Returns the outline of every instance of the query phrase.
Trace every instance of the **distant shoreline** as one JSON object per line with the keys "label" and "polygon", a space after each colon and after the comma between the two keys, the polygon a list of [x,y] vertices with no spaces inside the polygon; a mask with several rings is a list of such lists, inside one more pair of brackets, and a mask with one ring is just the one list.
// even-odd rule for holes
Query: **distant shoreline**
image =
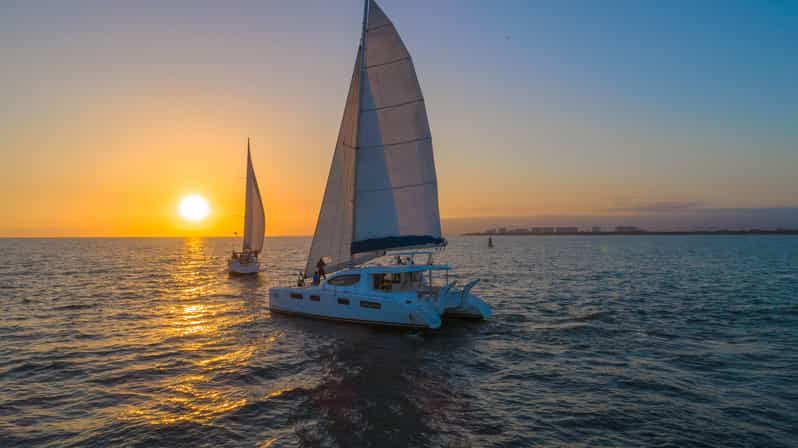
{"label": "distant shoreline", "polygon": [[512,232],[498,233],[478,232],[464,233],[463,236],[566,236],[671,236],[694,235],[798,235],[798,229],[793,230],[729,230],[707,231],[644,231],[622,232],[526,232]]}

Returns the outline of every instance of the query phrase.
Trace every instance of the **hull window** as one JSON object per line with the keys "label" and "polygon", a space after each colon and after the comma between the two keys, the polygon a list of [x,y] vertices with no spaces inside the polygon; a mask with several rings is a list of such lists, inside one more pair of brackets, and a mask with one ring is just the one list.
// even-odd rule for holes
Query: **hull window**
{"label": "hull window", "polygon": [[351,304],[350,303],[349,299],[345,298],[338,298],[337,300],[338,304],[347,305]]}
{"label": "hull window", "polygon": [[364,308],[379,309],[381,309],[381,304],[376,302],[366,301],[360,301],[360,306]]}
{"label": "hull window", "polygon": [[292,293],[291,296],[292,299],[298,300],[302,300],[303,298],[302,294],[300,293]]}
{"label": "hull window", "polygon": [[308,298],[312,301],[316,301],[316,302],[320,301],[320,296],[316,295],[312,295]]}
{"label": "hull window", "polygon": [[360,281],[360,274],[343,274],[345,275],[340,275],[330,279],[327,283],[334,286],[350,286],[355,284]]}

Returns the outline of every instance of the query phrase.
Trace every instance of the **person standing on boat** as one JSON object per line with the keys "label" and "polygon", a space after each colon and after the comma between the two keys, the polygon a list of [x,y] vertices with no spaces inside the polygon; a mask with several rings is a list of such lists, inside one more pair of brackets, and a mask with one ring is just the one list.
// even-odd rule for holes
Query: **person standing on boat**
{"label": "person standing on boat", "polygon": [[323,259],[324,258],[320,258],[316,265],[318,274],[321,278],[326,280],[326,275],[324,269],[326,265],[326,264]]}

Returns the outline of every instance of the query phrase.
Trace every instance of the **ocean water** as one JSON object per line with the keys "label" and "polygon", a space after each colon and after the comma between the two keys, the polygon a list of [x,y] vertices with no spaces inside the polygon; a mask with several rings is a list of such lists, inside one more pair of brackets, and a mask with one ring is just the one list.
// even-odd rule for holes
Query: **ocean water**
{"label": "ocean water", "polygon": [[496,248],[488,251],[484,237],[454,237],[440,259],[453,264],[464,278],[482,278],[475,291],[494,307],[494,318],[487,322],[453,322],[431,333],[389,330],[271,315],[265,302],[269,285],[293,281],[310,244],[306,238],[268,238],[265,261],[269,270],[257,279],[229,278],[225,271],[225,259],[235,239],[0,239],[0,447],[182,446],[332,447],[466,446],[798,446],[798,236],[763,236],[509,237],[495,238]]}

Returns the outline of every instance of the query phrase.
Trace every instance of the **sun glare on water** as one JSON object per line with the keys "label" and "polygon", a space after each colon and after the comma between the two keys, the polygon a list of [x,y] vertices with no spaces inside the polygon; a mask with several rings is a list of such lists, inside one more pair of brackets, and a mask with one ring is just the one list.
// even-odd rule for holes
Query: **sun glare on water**
{"label": "sun glare on water", "polygon": [[187,221],[196,222],[203,220],[209,215],[210,209],[207,200],[198,195],[190,195],[183,198],[180,203],[178,208],[178,212],[181,217]]}

